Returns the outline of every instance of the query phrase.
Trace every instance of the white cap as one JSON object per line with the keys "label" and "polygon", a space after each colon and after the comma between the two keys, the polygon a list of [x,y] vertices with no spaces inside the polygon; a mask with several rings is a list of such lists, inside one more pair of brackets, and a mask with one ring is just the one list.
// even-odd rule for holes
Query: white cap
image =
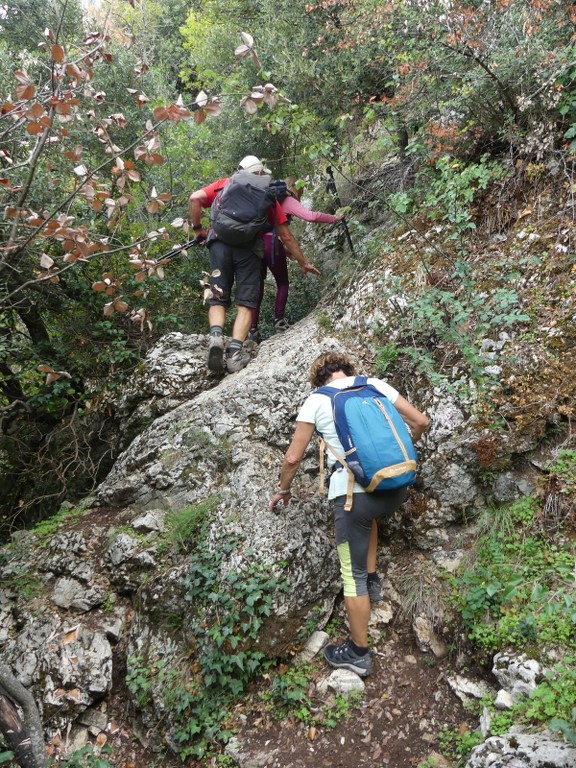
{"label": "white cap", "polygon": [[255,156],[250,155],[243,158],[239,163],[238,170],[244,170],[248,171],[252,173],[262,173],[266,174],[271,175],[271,171],[263,166],[262,162]]}

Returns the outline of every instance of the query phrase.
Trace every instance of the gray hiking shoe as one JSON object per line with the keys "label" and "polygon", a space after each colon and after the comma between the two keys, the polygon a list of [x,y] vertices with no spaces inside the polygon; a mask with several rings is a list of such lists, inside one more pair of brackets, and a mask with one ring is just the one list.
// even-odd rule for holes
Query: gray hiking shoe
{"label": "gray hiking shoe", "polygon": [[376,577],[378,578],[372,580],[368,579],[367,585],[368,593],[371,606],[383,600],[380,577]]}
{"label": "gray hiking shoe", "polygon": [[240,349],[231,354],[228,352],[226,356],[226,366],[229,373],[237,372],[246,367],[253,357],[250,354]]}
{"label": "gray hiking shoe", "polygon": [[286,331],[290,326],[286,318],[282,318],[274,321],[274,325],[275,333],[280,333]]}
{"label": "gray hiking shoe", "polygon": [[261,342],[261,335],[258,329],[256,328],[250,328],[248,336],[248,340],[253,342],[256,344],[260,344]]}
{"label": "gray hiking shoe", "polygon": [[209,342],[208,351],[207,366],[209,370],[220,373],[224,371],[224,364],[223,360],[224,354],[224,339],[222,335],[210,335]]}
{"label": "gray hiking shoe", "polygon": [[365,677],[373,672],[373,660],[372,655],[369,651],[365,655],[359,656],[351,647],[349,641],[338,644],[330,644],[325,647],[323,652],[325,658],[329,665],[335,668],[344,668],[356,673],[361,677]]}

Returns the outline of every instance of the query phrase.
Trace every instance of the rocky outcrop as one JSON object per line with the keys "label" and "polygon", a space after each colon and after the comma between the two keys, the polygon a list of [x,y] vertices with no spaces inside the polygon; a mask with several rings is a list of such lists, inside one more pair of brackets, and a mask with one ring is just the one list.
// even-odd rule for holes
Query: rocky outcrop
{"label": "rocky outcrop", "polygon": [[[42,541],[30,533],[16,536],[0,576],[10,586],[0,596],[0,645],[3,656],[20,680],[33,690],[52,734],[66,728],[69,723],[97,711],[113,685],[116,661],[125,666],[127,659],[163,659],[167,664],[190,655],[189,617],[195,611],[186,594],[187,542],[180,548],[167,545],[167,519],[186,510],[204,510],[205,548],[216,550],[229,543],[220,567],[222,574],[255,562],[284,585],[274,594],[271,617],[261,628],[256,644],[268,655],[286,657],[297,647],[307,626],[322,628],[330,615],[340,586],[328,505],[318,491],[318,456],[315,444],[308,449],[295,483],[290,508],[269,513],[267,503],[276,484],[282,456],[289,442],[297,409],[310,389],[306,376],[311,362],[322,351],[337,349],[356,355],[341,339],[330,336],[310,317],[262,344],[247,369],[220,379],[205,376],[206,337],[172,334],[162,339],[145,360],[120,404],[126,448],[77,521]],[[409,538],[412,546],[432,553],[431,567],[450,570],[457,555],[447,530],[468,511],[496,496],[513,497],[532,485],[534,471],[507,466],[505,473],[493,473],[489,481],[481,476],[477,453],[472,447],[479,433],[465,405],[446,392],[415,386],[406,395],[431,417],[432,426],[421,446],[421,482],[392,524],[392,530]],[[417,616],[413,625],[420,648],[442,659],[447,647],[430,617]],[[170,729],[162,698],[153,692],[142,706],[151,725],[160,717]],[[368,329],[369,316],[350,311],[344,320],[362,335]],[[350,303],[365,301],[362,285]],[[364,362],[357,358],[359,372],[364,372]],[[381,623],[391,620],[391,606]]]}
{"label": "rocky outcrop", "polygon": [[509,732],[502,736],[491,737],[482,744],[474,748],[471,757],[466,764],[466,768],[551,768],[572,768],[576,763],[576,749],[560,741],[548,731],[532,733],[519,727],[512,727]]}

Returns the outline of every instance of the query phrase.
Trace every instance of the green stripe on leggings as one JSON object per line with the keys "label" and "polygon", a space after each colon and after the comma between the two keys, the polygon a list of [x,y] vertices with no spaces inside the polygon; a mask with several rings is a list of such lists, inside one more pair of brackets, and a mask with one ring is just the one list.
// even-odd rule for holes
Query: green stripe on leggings
{"label": "green stripe on leggings", "polygon": [[348,542],[344,542],[337,546],[337,550],[340,562],[341,577],[343,582],[344,597],[357,597],[356,585],[352,573],[352,569],[350,549]]}

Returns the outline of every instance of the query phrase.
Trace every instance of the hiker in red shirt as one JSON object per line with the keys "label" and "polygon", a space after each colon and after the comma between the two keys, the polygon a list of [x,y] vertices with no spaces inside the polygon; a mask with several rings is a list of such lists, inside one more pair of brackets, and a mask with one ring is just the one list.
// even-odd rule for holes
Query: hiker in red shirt
{"label": "hiker in red shirt", "polygon": [[[210,252],[210,280],[213,296],[209,301],[208,319],[210,328],[208,356],[208,368],[215,372],[222,372],[225,366],[229,373],[238,372],[250,362],[251,356],[242,349],[248,334],[252,320],[252,311],[258,304],[263,247],[262,231],[251,242],[241,245],[232,245],[213,235],[210,229],[207,234],[201,222],[202,209],[208,209],[231,179],[225,177],[191,194],[189,200],[189,219],[198,238],[205,240]],[[298,263],[303,275],[308,273],[319,274],[319,270],[306,260],[288,225],[287,217],[278,203],[274,202],[270,206],[268,217],[269,226],[276,229],[277,235]],[[253,174],[258,177],[272,174],[255,155],[243,158],[238,167],[238,174]],[[227,309],[231,304],[231,289],[235,282],[237,312],[232,331],[232,338],[225,351],[223,333]]]}

